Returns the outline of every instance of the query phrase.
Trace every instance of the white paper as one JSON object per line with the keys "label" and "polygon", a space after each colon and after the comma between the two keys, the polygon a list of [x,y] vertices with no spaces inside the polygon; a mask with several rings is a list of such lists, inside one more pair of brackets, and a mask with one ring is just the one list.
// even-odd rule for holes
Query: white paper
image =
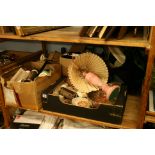
{"label": "white paper", "polygon": [[14,121],[16,123],[28,123],[37,124],[41,124],[45,116],[46,115],[33,111],[25,111],[23,115],[17,115]]}
{"label": "white paper", "polygon": [[50,129],[54,128],[56,120],[59,118],[55,116],[50,116],[46,115],[44,118],[44,119],[41,124],[39,128],[40,129]]}
{"label": "white paper", "polygon": [[4,94],[5,104],[8,105],[12,105],[17,106],[18,105],[15,94],[14,90],[4,87],[3,88]]}
{"label": "white paper", "polygon": [[105,127],[96,126],[92,124],[84,122],[74,121],[68,119],[64,119],[64,120],[63,124],[62,129],[81,129],[79,128],[84,129],[102,129]]}

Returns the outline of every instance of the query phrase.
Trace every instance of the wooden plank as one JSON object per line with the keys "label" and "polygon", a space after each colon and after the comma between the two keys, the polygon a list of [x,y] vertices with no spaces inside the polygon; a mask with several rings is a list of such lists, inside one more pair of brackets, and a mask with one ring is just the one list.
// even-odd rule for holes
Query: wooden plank
{"label": "wooden plank", "polygon": [[114,39],[106,41],[106,40],[98,38],[80,37],[79,33],[80,33],[82,27],[76,26],[72,27],[68,27],[52,31],[44,32],[36,34],[23,37],[17,36],[18,35],[8,34],[0,35],[0,38],[6,39],[23,40],[30,40],[41,41],[58,42],[73,43],[88,44],[105,45],[115,45],[122,46],[139,47],[147,47],[149,46],[148,41],[147,41],[142,38],[131,37],[129,36],[126,38],[124,38],[121,40]]}
{"label": "wooden plank", "polygon": [[155,112],[150,111],[146,111],[146,115],[155,116]]}
{"label": "wooden plank", "polygon": [[150,49],[148,53],[147,67],[146,70],[145,78],[143,87],[142,92],[141,105],[142,103],[139,116],[139,128],[142,128],[143,126],[144,120],[145,122],[145,117],[146,109],[148,101],[148,97],[150,85],[152,71],[154,59],[155,53],[155,27],[152,27],[151,32],[150,38],[149,40],[151,48]]}
{"label": "wooden plank", "polygon": [[146,115],[145,118],[145,122],[155,123],[155,116]]}
{"label": "wooden plank", "polygon": [[24,36],[38,33],[47,31],[52,30],[53,30],[65,27],[66,26],[15,26],[15,28],[16,34],[20,36]]}

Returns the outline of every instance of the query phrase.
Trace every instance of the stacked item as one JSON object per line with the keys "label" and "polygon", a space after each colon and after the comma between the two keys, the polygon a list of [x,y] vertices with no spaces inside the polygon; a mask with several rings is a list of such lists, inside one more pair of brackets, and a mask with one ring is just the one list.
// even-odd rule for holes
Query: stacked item
{"label": "stacked item", "polygon": [[143,39],[148,39],[149,37],[150,27],[148,26],[83,26],[82,30],[81,28],[80,36],[83,37],[88,37],[92,38],[93,37],[107,40],[110,39],[122,39],[129,36],[132,37],[141,37]]}

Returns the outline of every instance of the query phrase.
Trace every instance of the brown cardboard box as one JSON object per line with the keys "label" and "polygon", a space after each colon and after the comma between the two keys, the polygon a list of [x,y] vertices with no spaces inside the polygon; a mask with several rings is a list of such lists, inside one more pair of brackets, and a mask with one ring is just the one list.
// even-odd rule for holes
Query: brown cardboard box
{"label": "brown cardboard box", "polygon": [[[22,107],[27,109],[38,110],[42,107],[41,98],[41,92],[45,89],[50,85],[55,82],[59,77],[60,79],[61,73],[61,69],[60,64],[50,64],[47,66],[55,68],[54,69],[54,71],[51,76],[39,77],[34,80],[35,81],[27,82],[12,82],[10,83],[9,79],[8,81],[7,79],[7,84],[9,88],[10,89],[15,91],[15,95],[14,96],[16,99],[16,104]],[[41,63],[39,62],[32,62],[31,65],[36,67],[41,65]],[[8,77],[7,75],[3,75],[3,81],[6,81],[7,77]],[[6,82],[3,82],[3,90],[6,88],[4,84]],[[10,72],[11,76],[12,75],[14,74]],[[7,96],[6,97],[7,99]]]}
{"label": "brown cardboard box", "polygon": [[72,59],[63,57],[60,57],[60,62],[62,69],[62,73],[64,76],[68,76],[68,68],[72,61]]}
{"label": "brown cardboard box", "polygon": [[15,73],[19,70],[20,66],[15,66],[13,67],[7,71],[6,71],[2,74],[1,75],[1,80],[0,78],[1,82],[3,91],[5,103],[6,106],[12,106],[17,107],[19,106],[19,102],[18,101],[14,90],[12,86],[12,82],[11,84],[10,80]]}
{"label": "brown cardboard box", "polygon": [[[17,68],[17,67],[25,62],[32,60],[35,60],[39,58],[42,52],[42,51],[31,52],[23,51],[7,50],[3,50],[5,51],[0,52],[0,56],[1,58],[5,55],[9,57],[10,57],[14,58],[10,61],[6,61],[5,63],[1,63],[3,62],[2,59],[1,59],[0,68],[0,76],[6,72],[8,72],[12,70],[13,68]],[[9,101],[10,103],[7,103],[16,106],[17,106],[16,99],[14,96],[14,92],[13,90],[6,87],[5,87],[6,89],[2,91],[5,91],[4,95],[7,100],[7,102]],[[2,98],[0,95],[0,105],[1,103]],[[7,96],[7,97],[5,96],[6,94]],[[1,79],[0,81],[1,83]]]}

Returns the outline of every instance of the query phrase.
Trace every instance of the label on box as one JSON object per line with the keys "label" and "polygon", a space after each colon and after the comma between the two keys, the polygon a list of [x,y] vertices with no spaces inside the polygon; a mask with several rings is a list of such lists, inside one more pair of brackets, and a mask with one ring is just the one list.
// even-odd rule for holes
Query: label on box
{"label": "label on box", "polygon": [[7,105],[11,105],[18,106],[18,104],[14,90],[4,87],[3,88],[4,94],[5,104]]}

